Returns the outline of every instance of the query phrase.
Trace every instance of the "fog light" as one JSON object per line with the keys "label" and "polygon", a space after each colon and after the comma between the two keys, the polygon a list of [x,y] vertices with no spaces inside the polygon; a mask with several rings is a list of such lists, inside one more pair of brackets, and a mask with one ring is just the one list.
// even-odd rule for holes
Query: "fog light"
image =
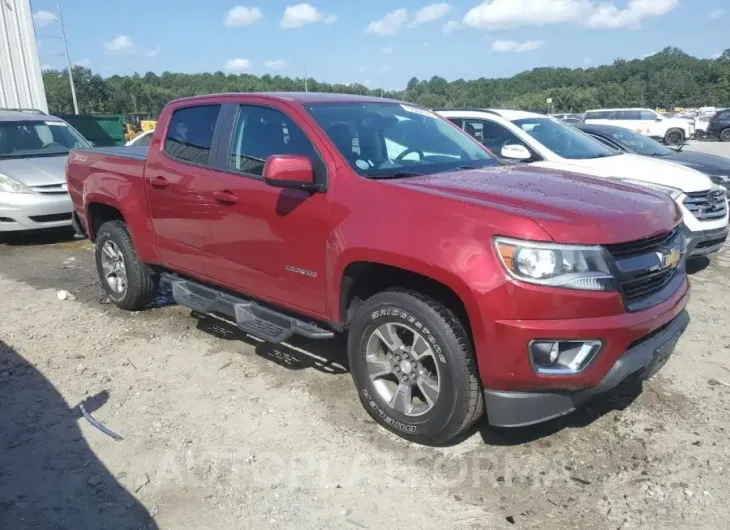
{"label": "fog light", "polygon": [[529,343],[528,349],[531,362],[536,372],[543,374],[566,375],[580,373],[590,364],[602,347],[601,341],[595,340],[578,341],[574,340],[534,340]]}

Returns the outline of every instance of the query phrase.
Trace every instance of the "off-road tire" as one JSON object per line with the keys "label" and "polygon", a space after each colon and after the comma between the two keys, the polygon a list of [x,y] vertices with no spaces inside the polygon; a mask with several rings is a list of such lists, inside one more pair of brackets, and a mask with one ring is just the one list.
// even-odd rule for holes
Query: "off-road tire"
{"label": "off-road tire", "polygon": [[[148,265],[141,261],[137,255],[127,228],[123,221],[115,220],[104,223],[98,231],[95,242],[96,247],[95,254],[97,268],[103,289],[113,303],[122,309],[133,311],[144,309],[154,300],[158,291],[159,275]],[[104,277],[101,258],[102,249],[105,242],[111,240],[122,252],[127,275],[127,283],[126,288],[122,294],[114,292],[109,286]]]}
{"label": "off-road tire", "polygon": [[667,131],[664,137],[664,143],[667,145],[679,145],[685,140],[685,136],[684,132],[680,129],[675,128]]}
{"label": "off-road tire", "polygon": [[[348,356],[352,375],[362,403],[372,418],[385,428],[410,441],[426,445],[443,445],[460,436],[482,417],[484,412],[484,400],[472,343],[464,325],[452,311],[436,300],[412,290],[390,289],[373,296],[362,303],[357,309],[352,320],[348,340]],[[438,398],[431,409],[420,416],[409,416],[394,409],[382,398],[372,383],[367,367],[366,350],[368,340],[376,328],[388,322],[400,323],[417,328],[422,336],[429,341],[437,357],[440,385]]]}

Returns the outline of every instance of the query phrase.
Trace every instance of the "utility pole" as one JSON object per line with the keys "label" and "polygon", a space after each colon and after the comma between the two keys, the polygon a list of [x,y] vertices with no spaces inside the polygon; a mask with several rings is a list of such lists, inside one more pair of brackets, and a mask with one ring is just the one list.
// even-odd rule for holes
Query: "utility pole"
{"label": "utility pole", "polygon": [[60,3],[56,3],[59,21],[60,22],[62,39],[64,48],[65,55],[67,60],[69,80],[70,84],[74,110],[74,114],[79,115],[79,110],[73,77],[72,70],[72,66],[68,50],[66,35],[61,10]]}
{"label": "utility pole", "polygon": [[306,63],[304,66],[304,80],[305,92],[308,92],[308,81],[307,74]]}

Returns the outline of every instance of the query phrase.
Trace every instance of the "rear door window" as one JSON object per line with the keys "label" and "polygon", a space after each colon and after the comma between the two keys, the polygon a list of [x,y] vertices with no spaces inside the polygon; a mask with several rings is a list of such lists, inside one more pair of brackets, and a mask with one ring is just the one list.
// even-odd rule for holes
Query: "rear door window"
{"label": "rear door window", "polygon": [[165,137],[164,152],[174,159],[197,165],[206,166],[210,164],[210,155],[214,132],[221,105],[204,105],[181,108],[173,112]]}
{"label": "rear door window", "polygon": [[644,121],[651,121],[656,120],[657,116],[658,115],[650,111],[641,111],[640,114],[640,119]]}
{"label": "rear door window", "polygon": [[616,113],[611,111],[596,111],[592,112],[588,112],[586,115],[586,120],[606,120],[615,119]]}
{"label": "rear door window", "polygon": [[626,120],[637,121],[642,119],[640,111],[628,110],[626,111],[620,111],[616,112],[616,120]]}

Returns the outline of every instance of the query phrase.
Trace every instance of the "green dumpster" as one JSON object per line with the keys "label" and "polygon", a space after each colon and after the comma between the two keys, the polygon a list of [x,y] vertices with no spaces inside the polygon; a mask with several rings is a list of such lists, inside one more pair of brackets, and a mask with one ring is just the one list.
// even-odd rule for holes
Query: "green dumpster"
{"label": "green dumpster", "polygon": [[123,115],[109,114],[85,114],[83,115],[57,115],[76,129],[88,140],[98,146],[119,146],[125,144],[124,127],[124,120]]}

